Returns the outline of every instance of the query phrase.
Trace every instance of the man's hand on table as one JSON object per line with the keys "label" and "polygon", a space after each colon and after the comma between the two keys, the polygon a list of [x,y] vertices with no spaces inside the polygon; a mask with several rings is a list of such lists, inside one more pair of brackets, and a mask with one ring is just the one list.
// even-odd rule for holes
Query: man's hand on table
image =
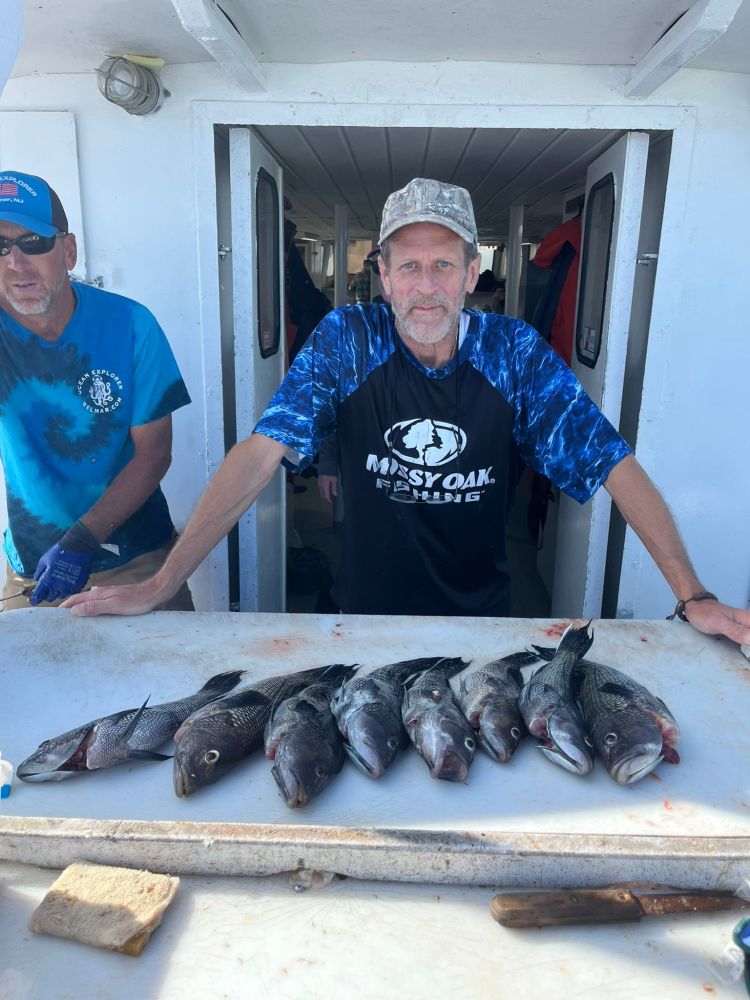
{"label": "man's hand on table", "polygon": [[750,644],[750,611],[732,607],[713,600],[688,603],[685,612],[691,625],[700,631],[710,635],[724,636],[740,644]]}
{"label": "man's hand on table", "polygon": [[105,614],[120,615],[141,615],[153,610],[168,600],[171,595],[163,593],[154,583],[153,578],[142,583],[115,587],[93,588],[89,591],[71,596],[60,607],[71,609],[71,615],[85,617]]}

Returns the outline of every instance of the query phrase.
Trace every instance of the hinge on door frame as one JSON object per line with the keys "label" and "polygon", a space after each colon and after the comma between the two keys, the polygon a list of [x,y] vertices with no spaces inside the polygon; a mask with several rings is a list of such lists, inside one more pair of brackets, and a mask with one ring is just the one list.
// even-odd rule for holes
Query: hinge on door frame
{"label": "hinge on door frame", "polygon": [[652,263],[658,261],[658,253],[643,253],[637,257],[636,261],[639,265],[643,266],[647,266]]}
{"label": "hinge on door frame", "polygon": [[223,244],[218,244],[218,256],[220,261],[224,261],[228,254],[232,252],[231,246]]}

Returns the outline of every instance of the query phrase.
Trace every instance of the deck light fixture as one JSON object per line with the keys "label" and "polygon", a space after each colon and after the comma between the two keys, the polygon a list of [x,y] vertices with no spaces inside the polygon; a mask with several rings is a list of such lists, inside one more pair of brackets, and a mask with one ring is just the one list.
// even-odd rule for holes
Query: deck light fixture
{"label": "deck light fixture", "polygon": [[108,56],[97,70],[97,80],[100,91],[106,100],[122,108],[130,114],[142,116],[156,112],[161,106],[169,91],[163,88],[156,74],[151,67],[164,65],[164,60],[154,57],[124,56]]}

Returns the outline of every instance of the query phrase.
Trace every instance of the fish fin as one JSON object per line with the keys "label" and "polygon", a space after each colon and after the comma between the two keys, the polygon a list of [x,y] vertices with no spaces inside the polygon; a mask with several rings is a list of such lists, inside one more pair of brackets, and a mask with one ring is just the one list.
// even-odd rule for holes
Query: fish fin
{"label": "fish fin", "polygon": [[599,692],[601,693],[617,695],[624,697],[628,697],[632,698],[633,694],[632,690],[619,683],[611,681],[608,681],[598,687]]}
{"label": "fish fin", "polygon": [[331,664],[323,668],[317,680],[322,681],[329,681],[333,679],[345,680],[351,677],[359,668],[359,664],[346,665],[344,664]]}
{"label": "fish fin", "polygon": [[140,760],[161,761],[169,760],[173,759],[173,755],[166,755],[147,750],[130,750],[128,754],[128,759]]}
{"label": "fish fin", "polygon": [[315,717],[319,715],[319,709],[315,707],[312,703],[304,699],[302,699],[295,704],[295,710],[299,712],[302,715],[310,717]]}
{"label": "fish fin", "polygon": [[550,661],[554,657],[555,651],[553,648],[540,646],[532,643],[532,648],[538,653],[537,659],[541,658],[542,660]]}
{"label": "fish fin", "polygon": [[122,741],[126,743],[132,735],[147,705],[151,695],[149,694],[141,707],[139,708],[122,736]]}
{"label": "fish fin", "polygon": [[[537,653],[533,653],[527,650],[523,650],[515,653],[509,654],[501,658],[500,662],[507,664],[511,667],[520,667],[532,664],[538,661],[540,657]],[[549,652],[554,653],[554,651]]]}
{"label": "fish fin", "polygon": [[240,682],[246,672],[243,670],[231,670],[212,676],[203,686],[200,691],[215,691],[218,693],[225,693],[236,687]]}
{"label": "fish fin", "polygon": [[523,687],[524,682],[523,675],[521,670],[520,665],[511,665],[508,670],[508,674],[512,677],[516,684],[518,685],[519,689]]}

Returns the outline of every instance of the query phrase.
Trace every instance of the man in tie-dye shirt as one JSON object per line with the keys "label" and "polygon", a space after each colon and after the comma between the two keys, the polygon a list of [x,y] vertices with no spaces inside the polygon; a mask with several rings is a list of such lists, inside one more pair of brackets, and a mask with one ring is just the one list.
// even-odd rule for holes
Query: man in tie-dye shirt
{"label": "man in tie-dye shirt", "polygon": [[[151,576],[162,564],[174,541],[174,527],[159,484],[171,460],[171,412],[191,401],[165,337],[150,311],[136,302],[69,279],[76,260],[76,242],[57,194],[42,178],[15,171],[0,172],[0,450],[6,486],[8,525],[2,540],[7,566],[0,609],[54,603],[91,585],[135,582]],[[169,608],[192,609],[189,591],[185,585],[170,597]]]}

